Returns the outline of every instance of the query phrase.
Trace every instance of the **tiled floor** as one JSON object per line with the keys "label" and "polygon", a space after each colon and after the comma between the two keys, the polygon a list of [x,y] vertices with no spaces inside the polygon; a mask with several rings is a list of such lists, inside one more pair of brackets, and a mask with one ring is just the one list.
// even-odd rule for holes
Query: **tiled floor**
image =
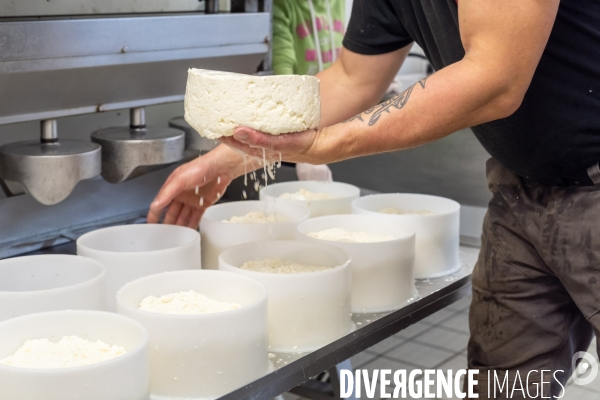
{"label": "tiled floor", "polygon": [[[352,358],[353,368],[370,369],[389,369],[393,370],[404,369],[409,371],[414,368],[450,369],[454,370],[466,368],[466,351],[469,334],[468,323],[468,310],[470,302],[470,297],[458,302],[415,324]],[[563,400],[596,400],[600,398],[600,375],[594,382],[587,386],[580,386],[568,384]],[[595,355],[595,341],[590,348],[589,352]]]}

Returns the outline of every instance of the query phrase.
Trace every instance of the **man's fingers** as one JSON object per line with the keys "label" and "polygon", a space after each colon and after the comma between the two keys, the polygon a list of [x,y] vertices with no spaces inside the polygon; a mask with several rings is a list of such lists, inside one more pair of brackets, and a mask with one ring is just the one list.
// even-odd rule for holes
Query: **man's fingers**
{"label": "man's fingers", "polygon": [[204,208],[202,209],[196,209],[191,215],[189,219],[189,222],[187,226],[192,229],[197,229],[199,225],[200,220],[204,212]]}
{"label": "man's fingers", "polygon": [[165,215],[163,223],[166,224],[174,224],[178,217],[183,207],[183,203],[177,201],[172,203],[171,203]]}
{"label": "man's fingers", "polygon": [[257,147],[269,149],[272,149],[273,143],[273,136],[250,128],[244,127],[239,127],[234,130],[234,139],[251,147]]}
{"label": "man's fingers", "polygon": [[253,157],[262,158],[263,152],[261,148],[255,148],[251,147],[244,143],[239,142],[233,137],[221,137],[219,140],[223,143],[232,148],[239,150],[248,155]]}
{"label": "man's fingers", "polygon": [[151,207],[147,215],[147,223],[152,224],[157,223],[160,221],[160,217],[162,213],[162,209],[156,210],[157,209],[153,210]]}
{"label": "man's fingers", "polygon": [[180,167],[173,172],[167,181],[163,186],[150,206],[152,212],[156,213],[163,209],[184,191],[194,189],[195,186],[202,187],[207,183],[205,171],[205,180],[200,183],[193,183],[198,179],[196,175],[200,175],[200,169],[194,167],[189,163]]}
{"label": "man's fingers", "polygon": [[155,213],[159,212],[172,202],[175,197],[182,192],[185,188],[185,182],[178,176],[163,186],[150,206],[150,210]]}
{"label": "man's fingers", "polygon": [[175,225],[184,226],[188,226],[189,220],[189,218],[192,213],[192,209],[189,205],[185,205],[182,209],[175,223]]}
{"label": "man's fingers", "polygon": [[177,169],[170,174],[170,175],[162,186],[154,200],[151,204],[147,217],[147,223],[157,223],[160,221],[160,217],[163,211],[181,191],[185,184],[181,178],[181,175]]}
{"label": "man's fingers", "polygon": [[239,127],[234,130],[233,138],[239,143],[246,145],[251,148],[262,148],[267,149],[273,152],[280,152],[288,154],[292,154],[303,151],[311,145],[316,134],[315,130],[309,130],[300,132],[276,135],[271,135],[246,127]]}

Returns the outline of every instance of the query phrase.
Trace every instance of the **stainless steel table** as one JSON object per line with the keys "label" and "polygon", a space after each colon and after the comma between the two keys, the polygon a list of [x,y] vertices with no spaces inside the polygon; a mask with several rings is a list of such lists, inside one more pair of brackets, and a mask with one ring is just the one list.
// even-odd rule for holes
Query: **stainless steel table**
{"label": "stainless steel table", "polygon": [[[477,247],[461,246],[459,256],[462,267],[458,272],[445,277],[417,281],[418,296],[403,307],[393,312],[373,314],[353,314],[353,320],[356,325],[355,331],[311,353],[279,354],[273,352],[270,356],[275,369],[261,378],[220,398],[220,400],[270,399],[294,388],[325,371],[332,370],[335,366],[368,348],[470,294],[471,290],[471,273],[480,251]],[[33,253],[49,253],[76,254],[75,242],[64,244]]]}

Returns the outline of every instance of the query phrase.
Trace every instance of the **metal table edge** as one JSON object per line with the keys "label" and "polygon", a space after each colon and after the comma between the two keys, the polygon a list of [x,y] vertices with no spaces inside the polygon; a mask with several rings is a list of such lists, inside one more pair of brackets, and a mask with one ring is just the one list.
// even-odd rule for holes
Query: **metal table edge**
{"label": "metal table edge", "polygon": [[466,296],[471,291],[471,276],[470,274],[437,291],[379,319],[362,328],[343,337],[334,342],[250,383],[217,399],[221,400],[269,399],[281,394],[301,384],[319,373],[327,370],[347,359],[419,321]]}

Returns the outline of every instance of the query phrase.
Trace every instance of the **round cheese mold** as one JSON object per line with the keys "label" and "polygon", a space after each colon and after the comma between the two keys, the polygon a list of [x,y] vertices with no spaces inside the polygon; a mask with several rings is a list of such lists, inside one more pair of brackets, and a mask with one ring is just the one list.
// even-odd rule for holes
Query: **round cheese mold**
{"label": "round cheese mold", "polygon": [[[346,252],[330,245],[281,240],[282,241],[267,241],[243,244],[224,251],[219,258],[219,268],[224,271],[228,271],[258,280],[266,286],[268,291],[269,335],[269,350],[276,352],[302,352],[315,350],[350,333],[352,327],[350,309],[351,276],[349,267],[350,259]],[[254,260],[262,260],[267,258],[277,258],[302,264],[328,268],[321,271],[297,274],[279,274],[259,272],[240,268],[244,263]]]}
{"label": "round cheese mold", "polygon": [[[434,278],[452,274],[461,268],[458,257],[460,233],[460,204],[450,199],[429,195],[392,193],[394,194],[379,194],[366,196],[355,200],[352,204],[353,213],[358,214],[382,216],[416,232],[415,273],[416,279]],[[393,208],[407,212],[416,212],[411,214],[385,214],[380,211],[386,208]],[[417,214],[416,211],[426,210],[432,212],[429,214]]]}
{"label": "round cheese mold", "polygon": [[136,224],[110,227],[93,231],[83,235],[77,240],[77,253],[82,256],[93,258],[106,266],[107,270],[106,281],[106,303],[108,311],[116,311],[115,293],[126,283],[141,277],[167,271],[194,269],[200,269],[200,237],[197,231],[189,228],[179,226],[158,224]]}
{"label": "round cheese mold", "polygon": [[[162,273],[138,279],[125,285],[117,294],[118,312],[139,321],[149,331],[151,383],[151,394],[153,398],[179,398],[186,399],[217,398],[259,378],[268,373],[267,324],[267,292],[263,284],[246,277],[222,271],[200,270],[188,270]],[[138,307],[144,298],[188,291],[199,293],[220,302],[240,304],[240,308],[215,313],[188,315],[162,314],[142,310]]]}
{"label": "round cheese mold", "polygon": [[[298,226],[297,239],[303,241],[314,243],[326,243],[344,250],[351,256],[352,286],[352,312],[358,313],[391,311],[405,305],[417,295],[414,279],[415,232],[397,223],[378,216],[354,215],[338,215],[321,217],[308,220]],[[315,235],[311,233],[324,231],[362,232],[357,238],[383,238],[389,240],[361,241],[330,241],[332,235]]]}
{"label": "round cheese mold", "polygon": [[149,392],[149,360],[147,331],[138,323],[126,317],[112,313],[86,310],[71,311],[67,310],[31,314],[8,320],[0,323],[0,360],[12,355],[29,339],[44,338],[56,343],[64,337],[76,336],[91,342],[101,341],[124,349],[125,353],[117,357],[89,365],[54,369],[44,368],[22,368],[0,364],[0,400],[30,399],[41,400],[76,400],[80,399],[93,400],[120,399],[147,400]]}
{"label": "round cheese mold", "polygon": [[72,309],[105,310],[105,294],[104,290],[106,269],[101,263],[92,259],[73,255],[34,255],[0,260],[0,321],[32,313]]}
{"label": "round cheese mold", "polygon": [[[202,264],[204,269],[218,269],[218,257],[221,252],[231,247],[244,243],[268,240],[294,240],[297,224],[309,218],[309,212],[306,206],[301,204],[290,204],[282,202],[252,201],[238,201],[211,206],[206,211],[200,223],[200,231],[202,238]],[[239,224],[228,222],[232,217],[243,216],[251,213],[261,213],[265,215],[276,215],[279,221],[270,223],[243,223]]]}
{"label": "round cheese mold", "polygon": [[[360,188],[349,184],[338,182],[302,181],[294,181],[273,184],[261,189],[259,195],[261,200],[266,200],[275,201],[279,204],[295,204],[304,205],[309,208],[311,218],[324,215],[347,214],[351,213],[351,202],[360,196]],[[315,196],[307,196],[303,199],[294,194],[303,193],[323,194],[331,197],[326,199],[324,195]],[[314,197],[321,197],[315,200]]]}

